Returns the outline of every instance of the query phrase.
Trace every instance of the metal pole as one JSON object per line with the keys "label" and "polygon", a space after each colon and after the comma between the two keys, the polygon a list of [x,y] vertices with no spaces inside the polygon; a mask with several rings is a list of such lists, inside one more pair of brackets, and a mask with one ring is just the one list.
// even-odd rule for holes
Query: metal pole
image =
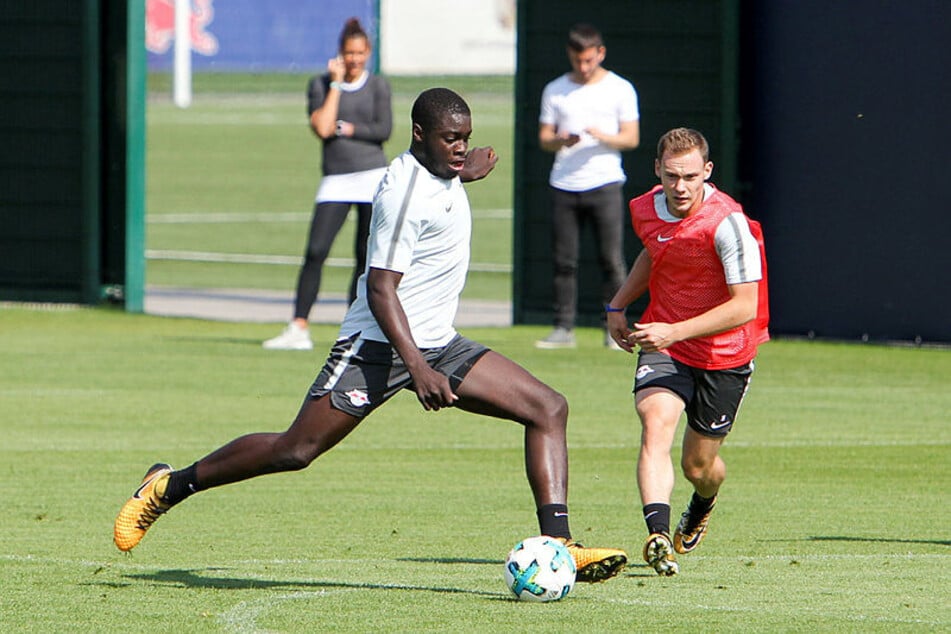
{"label": "metal pole", "polygon": [[190,105],[192,98],[190,25],[191,19],[191,0],[175,0],[175,33],[174,56],[174,104],[181,108],[186,108]]}

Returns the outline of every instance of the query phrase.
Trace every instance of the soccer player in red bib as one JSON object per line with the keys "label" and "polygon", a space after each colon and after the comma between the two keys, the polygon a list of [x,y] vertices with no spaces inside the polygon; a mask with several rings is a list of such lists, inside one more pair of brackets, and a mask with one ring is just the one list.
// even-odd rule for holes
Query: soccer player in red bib
{"label": "soccer player in red bib", "polygon": [[[643,427],[637,467],[637,479],[649,536],[642,551],[645,561],[660,575],[674,575],[680,570],[673,553],[689,553],[697,547],[704,536],[727,470],[718,450],[732,427],[752,374],[758,345],[768,340],[768,318],[765,257],[760,225],[746,216],[739,204],[708,182],[713,170],[707,140],[696,129],[676,128],[663,135],[658,144],[654,170],[661,184],[629,202],[633,227],[644,246],[623,285],[606,307],[609,333],[626,352],[640,347],[634,386],[636,408]],[[686,411],[688,424],[683,437],[681,469],[695,489],[671,539],[670,528],[670,500],[675,478],[671,449],[680,415]],[[624,314],[627,306],[649,290],[650,303],[639,320],[629,327]]]}

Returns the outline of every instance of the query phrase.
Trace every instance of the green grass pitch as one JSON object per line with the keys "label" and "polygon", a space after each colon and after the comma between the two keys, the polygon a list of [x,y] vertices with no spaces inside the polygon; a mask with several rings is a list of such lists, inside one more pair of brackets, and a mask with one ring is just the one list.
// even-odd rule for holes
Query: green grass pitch
{"label": "green grass pitch", "polygon": [[[660,579],[639,561],[645,530],[637,501],[634,467],[639,431],[630,395],[633,357],[603,350],[598,330],[580,329],[578,350],[538,351],[531,345],[547,328],[472,329],[463,332],[513,358],[567,395],[570,403],[570,503],[574,535],[582,542],[626,548],[633,563],[619,578],[597,585],[578,585],[564,601],[544,605],[513,602],[502,584],[502,560],[512,544],[538,531],[522,459],[522,435],[518,425],[450,411],[424,413],[410,393],[401,395],[304,472],[269,476],[199,494],[167,514],[129,556],[112,546],[112,519],[147,467],[160,459],[182,467],[240,434],[287,428],[337,331],[316,325],[314,353],[274,353],[261,350],[260,342],[276,333],[274,324],[220,323],[125,314],[120,311],[3,305],[0,316],[0,632],[652,632],[926,632],[951,631],[951,391],[951,351],[775,340],[762,348],[749,396],[723,452],[730,472],[707,539],[697,552],[679,558],[682,574]],[[305,126],[304,76],[198,76],[193,107],[182,111],[171,105],[168,77],[151,77],[148,111],[147,248],[153,252],[184,251],[292,258],[301,254],[319,172],[319,145]],[[435,84],[456,88],[473,106],[476,145],[494,145],[502,158],[489,180],[469,186],[474,212],[473,260],[502,270],[470,273],[467,297],[510,298],[512,166],[512,81],[495,78],[393,78],[396,131],[386,148],[391,157],[408,146],[408,108],[419,90]],[[221,264],[149,257],[148,284],[293,289],[296,265]],[[351,271],[344,265],[326,269],[324,292],[343,294]],[[352,229],[348,224],[330,255],[341,260],[351,257]],[[690,492],[679,477],[672,511],[678,515]]]}
{"label": "green grass pitch", "polygon": [[[130,555],[119,554],[111,542],[112,520],[146,468],[159,459],[182,467],[239,434],[283,429],[290,422],[336,331],[332,326],[317,326],[315,353],[272,353],[259,347],[274,325],[225,323],[129,315],[106,309],[44,311],[8,306],[0,310],[0,438],[0,630],[7,632],[257,632],[656,631],[948,631],[951,626],[951,478],[948,471],[951,352],[940,350],[779,341],[763,346],[750,394],[724,452],[730,473],[706,540],[697,552],[679,558],[682,574],[661,579],[639,562],[645,532],[636,501],[634,470],[638,428],[631,401],[632,357],[602,349],[598,330],[582,330],[577,351],[536,351],[531,344],[544,328],[477,329],[464,332],[515,359],[567,395],[572,409],[569,426],[572,527],[579,541],[626,548],[634,563],[620,577],[599,585],[579,585],[557,604],[523,604],[510,600],[502,582],[502,559],[513,543],[538,531],[523,468],[519,426],[452,411],[424,413],[410,393],[402,394],[306,471],[264,477],[199,494],[164,516]],[[675,493],[676,514],[689,495],[681,478]]]}
{"label": "green grass pitch", "polygon": [[[235,287],[293,290],[306,240],[312,207],[320,173],[320,143],[308,128],[306,113],[306,75],[196,75],[195,100],[189,109],[179,109],[171,103],[167,76],[154,76],[150,82],[150,97],[147,108],[147,284],[172,286]],[[470,274],[466,292],[468,298],[509,300],[511,295],[512,229],[513,124],[512,79],[493,77],[436,77],[432,78],[393,78],[394,131],[384,148],[388,156],[393,157],[409,148],[411,104],[420,91],[431,86],[449,86],[467,98],[473,113],[472,146],[493,145],[501,158],[488,179],[467,186],[474,215],[472,260],[479,265]],[[346,295],[350,278],[354,225],[347,222],[334,244],[329,257],[345,265],[325,267],[322,292]],[[169,251],[280,257],[290,264],[226,264],[160,257]]]}

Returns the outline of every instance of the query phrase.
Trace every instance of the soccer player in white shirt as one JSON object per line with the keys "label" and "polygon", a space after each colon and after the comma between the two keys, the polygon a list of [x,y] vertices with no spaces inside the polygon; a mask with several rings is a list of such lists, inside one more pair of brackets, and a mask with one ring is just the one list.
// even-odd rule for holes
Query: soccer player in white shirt
{"label": "soccer player in white shirt", "polygon": [[359,282],[358,293],[341,326],[339,336],[291,426],[283,433],[254,433],[236,439],[186,468],[176,471],[162,462],[151,467],[135,494],[124,505],[115,521],[114,540],[120,551],[133,549],[160,515],[195,492],[269,473],[302,469],[345,438],[368,415],[402,389],[413,389],[425,411],[449,407],[515,421],[525,426],[526,471],[536,504],[540,533],[563,539],[576,562],[578,581],[596,582],[615,576],[628,561],[623,550],[584,547],[572,540],[568,522],[566,429],[568,406],[564,397],[508,358],[458,334],[452,324],[468,270],[471,215],[462,181],[478,180],[489,173],[498,159],[491,148],[468,148],[472,128],[470,108],[460,96],[444,87],[423,91],[412,108],[412,141],[409,149],[391,162],[374,198],[366,270]]}

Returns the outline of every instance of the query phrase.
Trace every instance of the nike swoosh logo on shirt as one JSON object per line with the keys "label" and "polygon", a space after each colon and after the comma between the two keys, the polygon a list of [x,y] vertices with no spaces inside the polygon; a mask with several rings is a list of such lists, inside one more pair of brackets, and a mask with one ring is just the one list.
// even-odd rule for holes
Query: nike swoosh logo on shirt
{"label": "nike swoosh logo on shirt", "polygon": [[670,236],[666,237],[659,235],[657,237],[658,242],[662,242],[660,243],[666,242],[673,239],[674,237],[675,236]]}

